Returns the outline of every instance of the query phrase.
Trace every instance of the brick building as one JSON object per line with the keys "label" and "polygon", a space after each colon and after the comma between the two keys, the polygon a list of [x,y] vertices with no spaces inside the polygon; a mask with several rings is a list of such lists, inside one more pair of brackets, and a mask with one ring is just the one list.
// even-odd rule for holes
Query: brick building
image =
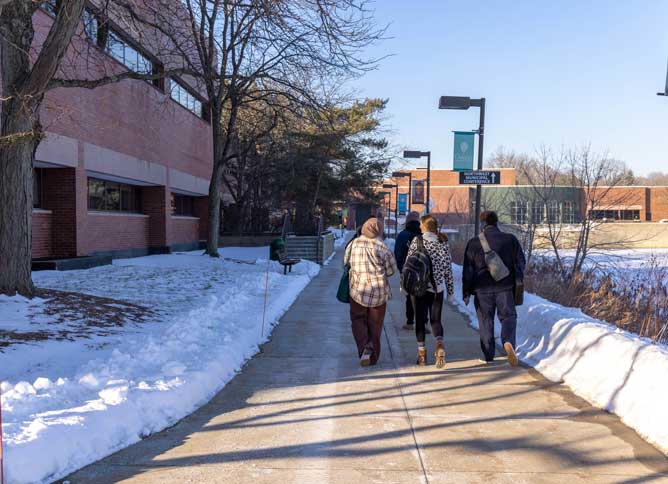
{"label": "brick building", "polygon": [[[206,234],[207,193],[212,164],[211,127],[207,117],[206,100],[185,80],[174,78],[151,82],[128,80],[94,89],[56,89],[47,93],[40,117],[47,135],[36,151],[33,222],[33,258],[61,258],[94,255],[131,256],[197,247]],[[131,36],[115,27],[101,24],[93,11],[86,9],[84,38],[72,41],[87,42],[86,51],[98,61],[116,64],[118,68],[136,70],[138,66],[154,70],[161,68],[160,61],[133,40]],[[36,43],[47,34],[52,18],[47,9],[35,12]]]}
{"label": "brick building", "polygon": [[[500,169],[501,175],[500,185],[483,186],[481,204],[483,210],[489,209],[497,211],[502,222],[511,224],[543,223],[549,221],[567,223],[579,223],[589,210],[594,219],[610,222],[657,222],[668,219],[668,187],[656,186],[632,186],[598,187],[589,199],[596,201],[594,207],[588,207],[585,194],[581,188],[569,186],[549,187],[549,196],[538,187],[516,185],[516,174],[514,169]],[[475,205],[475,186],[459,185],[459,173],[449,170],[431,170],[430,198],[432,202],[431,213],[435,215],[441,224],[452,225],[471,223]],[[409,170],[413,188],[407,209],[423,212],[425,205],[417,201],[426,200],[426,170]],[[385,182],[398,185],[398,192],[401,198],[407,198],[409,191],[409,177],[398,177]],[[391,193],[384,200],[394,214],[397,190],[383,189]]]}

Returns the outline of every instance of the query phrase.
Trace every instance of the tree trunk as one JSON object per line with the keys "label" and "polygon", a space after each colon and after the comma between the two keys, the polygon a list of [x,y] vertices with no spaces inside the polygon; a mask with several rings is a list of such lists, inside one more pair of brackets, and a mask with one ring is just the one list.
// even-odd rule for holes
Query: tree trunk
{"label": "tree trunk", "polygon": [[11,7],[6,7],[0,22],[0,74],[2,78],[0,93],[4,99],[0,116],[0,293],[8,295],[20,294],[27,297],[33,297],[34,289],[31,277],[32,208],[33,200],[33,161],[39,133],[39,107],[43,96],[23,97],[20,92],[21,87],[30,74],[30,64],[28,56],[33,36],[31,7],[14,2]]}
{"label": "tree trunk", "polygon": [[[0,149],[0,293],[10,295],[18,294],[32,298],[34,289],[31,277],[32,206],[33,202],[33,158],[36,145],[35,138],[30,137]],[[20,108],[4,105],[2,116],[2,135],[33,131],[35,121]]]}

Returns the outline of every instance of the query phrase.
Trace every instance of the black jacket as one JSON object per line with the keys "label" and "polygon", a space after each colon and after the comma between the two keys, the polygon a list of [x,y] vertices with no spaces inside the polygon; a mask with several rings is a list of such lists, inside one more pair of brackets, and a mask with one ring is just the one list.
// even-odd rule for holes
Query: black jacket
{"label": "black jacket", "polygon": [[465,253],[463,268],[463,298],[478,292],[490,292],[507,289],[512,289],[516,279],[523,280],[525,264],[525,255],[519,242],[515,236],[501,231],[495,226],[486,226],[484,232],[491,249],[497,253],[511,272],[509,276],[498,282],[492,278],[485,263],[484,254],[479,238],[475,237],[468,242]]}
{"label": "black jacket", "polygon": [[418,221],[407,222],[405,229],[398,234],[395,244],[394,252],[398,270],[401,271],[406,260],[409,247],[414,237],[421,234],[420,225]]}

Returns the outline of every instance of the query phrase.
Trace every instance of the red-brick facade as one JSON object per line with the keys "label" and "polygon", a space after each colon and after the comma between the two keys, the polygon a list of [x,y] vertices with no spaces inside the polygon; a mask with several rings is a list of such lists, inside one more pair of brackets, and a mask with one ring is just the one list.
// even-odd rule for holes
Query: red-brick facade
{"label": "red-brick facade", "polygon": [[[40,119],[47,135],[37,150],[35,167],[40,170],[40,199],[33,213],[33,258],[57,258],[104,254],[115,256],[136,255],[197,247],[206,234],[207,193],[212,161],[211,128],[209,122],[173,101],[169,95],[170,79],[166,79],[164,90],[148,82],[128,80],[94,89],[57,89],[46,94]],[[135,191],[141,204],[132,211],[94,210],[89,204],[89,178],[120,184]],[[36,44],[43,38],[53,20],[47,13],[38,10],[35,14]],[[192,212],[178,215],[172,212],[173,196],[188,197]],[[100,49],[89,48],[90,56],[106,56]]]}

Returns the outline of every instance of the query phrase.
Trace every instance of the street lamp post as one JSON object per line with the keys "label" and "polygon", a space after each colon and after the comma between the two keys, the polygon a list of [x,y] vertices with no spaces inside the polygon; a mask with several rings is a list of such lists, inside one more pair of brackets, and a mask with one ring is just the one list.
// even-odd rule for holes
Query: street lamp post
{"label": "street lamp post", "polygon": [[412,173],[410,172],[393,172],[392,175],[393,178],[403,178],[408,177],[409,179],[408,188],[408,192],[407,211],[411,212],[411,191],[412,177]]}
{"label": "street lamp post", "polygon": [[[382,191],[378,192],[378,194],[383,197],[383,203],[388,214],[389,215],[390,208],[390,204],[389,199],[386,204],[386,196],[389,195],[391,196],[391,192],[387,191]],[[386,232],[385,228],[385,224],[383,224],[384,235],[384,237]]]}
{"label": "street lamp post", "polygon": [[430,169],[431,161],[430,157],[431,155],[430,151],[425,152],[421,151],[403,151],[403,158],[420,158],[426,156],[427,158],[427,181],[426,204],[425,213],[429,213],[430,209],[429,205],[430,203]]}
{"label": "street lamp post", "polygon": [[397,236],[397,232],[398,206],[398,184],[383,184],[383,188],[390,189],[394,188],[395,190],[395,241]]}
{"label": "street lamp post", "polygon": [[[480,107],[480,113],[479,127],[477,133],[479,138],[478,149],[478,156],[477,169],[482,171],[483,167],[484,124],[485,122],[485,98],[473,99],[469,97],[447,96],[441,96],[439,100],[439,109],[462,110],[467,110],[471,107]],[[476,185],[475,223],[474,224],[476,237],[479,233],[481,202],[481,185]]]}

